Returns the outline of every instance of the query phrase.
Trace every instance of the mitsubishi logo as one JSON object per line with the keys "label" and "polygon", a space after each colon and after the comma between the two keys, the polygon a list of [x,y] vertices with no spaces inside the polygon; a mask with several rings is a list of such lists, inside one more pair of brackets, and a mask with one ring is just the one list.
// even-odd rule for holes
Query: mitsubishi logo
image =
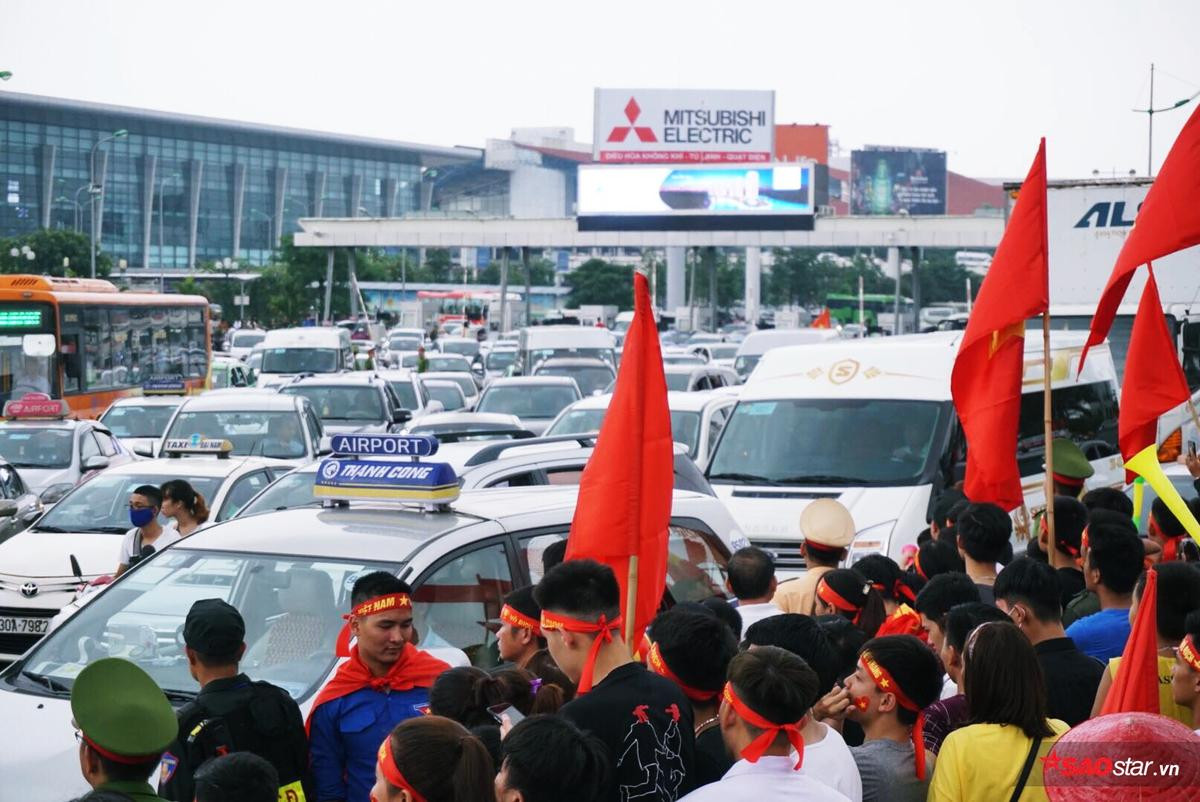
{"label": "mitsubishi logo", "polygon": [[645,143],[656,143],[657,139],[652,129],[648,127],[635,125],[641,110],[635,99],[631,97],[624,110],[626,116],[630,124],[629,126],[614,126],[607,138],[607,142],[625,142],[631,130],[635,133],[639,141]]}
{"label": "mitsubishi logo", "polygon": [[37,595],[39,591],[38,585],[32,582],[27,582],[21,586],[20,591],[23,596],[27,598],[31,598]]}

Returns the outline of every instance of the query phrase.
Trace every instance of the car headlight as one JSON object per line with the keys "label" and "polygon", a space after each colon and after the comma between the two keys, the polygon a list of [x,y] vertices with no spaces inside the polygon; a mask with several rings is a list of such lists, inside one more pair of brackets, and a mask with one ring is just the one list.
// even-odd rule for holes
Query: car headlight
{"label": "car headlight", "polygon": [[39,497],[44,504],[53,504],[62,499],[74,486],[72,483],[58,483],[49,487],[42,492]]}
{"label": "car headlight", "polygon": [[888,554],[892,534],[897,520],[892,520],[869,527],[859,532],[854,539],[849,549],[846,564],[851,565],[859,559],[870,554]]}

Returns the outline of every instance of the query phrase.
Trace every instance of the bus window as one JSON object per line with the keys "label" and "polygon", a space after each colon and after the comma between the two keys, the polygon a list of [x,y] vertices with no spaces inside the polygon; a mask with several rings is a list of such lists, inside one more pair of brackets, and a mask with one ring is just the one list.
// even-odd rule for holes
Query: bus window
{"label": "bus window", "polygon": [[204,375],[207,362],[207,340],[204,323],[203,309],[197,307],[187,309],[187,339],[188,343],[187,360],[187,375],[191,377],[199,377]]}
{"label": "bus window", "polygon": [[85,308],[84,313],[84,327],[86,382],[89,389],[113,386],[112,345],[108,322],[108,308]]}
{"label": "bus window", "polygon": [[130,384],[136,385],[141,383],[153,373],[153,348],[149,309],[145,307],[132,307],[129,312],[130,322],[129,344],[131,367],[129,378]]}

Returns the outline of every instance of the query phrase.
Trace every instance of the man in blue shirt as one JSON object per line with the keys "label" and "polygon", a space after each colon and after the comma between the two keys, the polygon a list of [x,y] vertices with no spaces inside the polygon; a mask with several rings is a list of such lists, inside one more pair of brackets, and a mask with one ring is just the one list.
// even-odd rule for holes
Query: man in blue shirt
{"label": "man in blue shirt", "polygon": [[[411,645],[414,635],[411,588],[389,572],[379,571],[361,577],[352,588],[348,627],[339,638],[338,655],[350,657],[318,695],[309,718],[310,763],[317,789],[316,802],[367,802],[376,780],[375,767],[379,745],[399,722],[423,713],[434,678],[450,666]],[[358,639],[354,648],[347,648],[350,635]]]}
{"label": "man in blue shirt", "polygon": [[1134,586],[1143,569],[1144,551],[1140,538],[1132,527],[1106,521],[1091,523],[1086,532],[1086,545],[1084,549],[1084,576],[1087,589],[1096,592],[1101,606],[1101,611],[1075,621],[1066,630],[1066,635],[1072,639],[1079,650],[1092,657],[1105,662],[1110,658],[1121,656],[1131,629],[1129,614]]}

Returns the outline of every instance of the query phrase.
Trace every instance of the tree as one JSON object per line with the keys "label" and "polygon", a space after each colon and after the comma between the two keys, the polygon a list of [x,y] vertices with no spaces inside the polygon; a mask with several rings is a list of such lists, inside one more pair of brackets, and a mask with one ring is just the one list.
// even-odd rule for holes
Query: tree
{"label": "tree", "polygon": [[609,263],[596,257],[585,262],[566,276],[565,282],[571,289],[567,300],[570,307],[578,307],[582,305],[614,305],[625,311],[633,308],[633,269],[628,266]]}
{"label": "tree", "polygon": [[[920,299],[923,306],[943,302],[964,302],[966,298],[966,281],[972,278],[974,289],[978,288],[980,277],[956,263],[954,256],[954,251],[942,249],[925,249],[922,255],[918,267],[919,282],[921,291]],[[902,294],[912,298],[912,282],[911,275],[904,275],[901,280]]]}
{"label": "tree", "polygon": [[[60,277],[90,277],[90,264],[89,260],[90,238],[84,234],[68,229],[39,229],[29,234],[0,239],[0,273],[27,273],[42,274]],[[96,277],[106,277],[111,273],[112,257],[98,248],[96,260]],[[19,250],[26,245],[35,255],[34,260],[28,260],[23,254],[15,258],[9,254],[14,247]],[[64,259],[69,259],[69,266],[64,269]]]}

